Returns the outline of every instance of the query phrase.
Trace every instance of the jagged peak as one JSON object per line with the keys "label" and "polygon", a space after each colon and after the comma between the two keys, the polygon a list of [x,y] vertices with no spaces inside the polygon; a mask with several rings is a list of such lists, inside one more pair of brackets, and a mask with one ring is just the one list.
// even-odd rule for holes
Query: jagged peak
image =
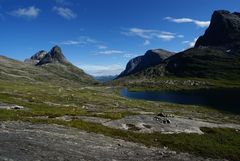
{"label": "jagged peak", "polygon": [[57,46],[52,47],[50,51],[48,52],[44,51],[46,50],[41,50],[39,51],[30,58],[25,60],[25,62],[30,63],[37,65],[37,66],[46,64],[51,63],[56,63],[69,64],[69,63],[62,52],[61,48],[60,47],[56,45]]}

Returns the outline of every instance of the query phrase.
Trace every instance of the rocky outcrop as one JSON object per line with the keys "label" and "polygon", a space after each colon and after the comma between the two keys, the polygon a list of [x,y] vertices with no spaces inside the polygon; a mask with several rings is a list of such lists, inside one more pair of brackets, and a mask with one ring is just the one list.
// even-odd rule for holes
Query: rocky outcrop
{"label": "rocky outcrop", "polygon": [[240,13],[235,12],[233,13],[223,10],[219,10],[214,12],[212,16],[210,25],[203,36],[200,36],[195,45],[195,47],[204,46],[212,46],[217,47],[232,48],[238,46],[240,46]]}
{"label": "rocky outcrop", "polygon": [[136,57],[132,59],[127,63],[126,68],[117,78],[118,78],[126,76],[133,74],[134,74],[143,70],[150,67],[160,64],[164,60],[170,56],[174,54],[173,53],[165,50],[160,49],[157,49],[153,50],[149,50],[144,54],[146,55]]}
{"label": "rocky outcrop", "polygon": [[41,50],[35,54],[29,59],[25,59],[24,63],[25,62],[28,63],[35,64],[39,63],[40,60],[44,58],[47,53],[46,51],[42,50]]}
{"label": "rocky outcrop", "polygon": [[60,63],[64,64],[69,63],[66,59],[62,52],[60,47],[58,46],[54,46],[51,50],[51,51],[46,54],[36,65],[42,65],[50,63]]}

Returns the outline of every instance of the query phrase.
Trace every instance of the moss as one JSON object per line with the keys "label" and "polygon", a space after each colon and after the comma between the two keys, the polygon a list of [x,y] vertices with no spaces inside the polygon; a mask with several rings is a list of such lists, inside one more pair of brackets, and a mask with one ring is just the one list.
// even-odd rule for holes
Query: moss
{"label": "moss", "polygon": [[[149,134],[144,134],[134,133],[134,131],[125,131],[106,127],[100,124],[91,123],[78,120],[73,120],[68,122],[54,119],[55,117],[67,115],[76,116],[80,115],[106,118],[111,119],[120,119],[126,116],[138,114],[141,112],[152,112],[156,114],[160,112],[168,113],[186,117],[190,116],[196,118],[204,119],[217,122],[227,122],[240,123],[240,119],[239,115],[223,113],[209,108],[197,106],[190,106],[180,105],[158,102],[154,102],[138,100],[131,100],[120,97],[117,93],[118,88],[108,88],[104,86],[92,87],[73,87],[69,86],[63,87],[50,84],[28,84],[19,82],[17,83],[0,81],[0,102],[20,105],[28,108],[24,110],[0,110],[0,120],[16,120],[29,121],[35,123],[41,123],[58,124],[66,126],[78,128],[85,131],[98,133],[113,137],[135,142],[141,143],[147,146],[154,146],[159,147],[166,146],[174,150],[193,153],[199,155],[216,158],[225,158],[235,160],[239,159],[239,138],[239,132],[229,129],[213,129],[203,128],[202,130],[207,133],[203,135],[189,134],[179,134],[169,135],[157,133]],[[45,119],[36,119],[35,116],[49,116]]]}

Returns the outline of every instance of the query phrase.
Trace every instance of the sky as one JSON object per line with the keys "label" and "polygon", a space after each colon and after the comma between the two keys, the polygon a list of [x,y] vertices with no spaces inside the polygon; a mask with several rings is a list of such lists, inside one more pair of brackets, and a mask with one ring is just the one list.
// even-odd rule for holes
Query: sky
{"label": "sky", "polygon": [[147,50],[160,48],[175,52],[184,50],[193,46],[197,38],[202,35],[209,25],[212,14],[214,10],[224,9],[233,12],[240,12],[240,0],[0,0],[0,54],[12,58],[22,61],[30,57],[38,51],[43,50],[49,51],[55,45],[59,45],[67,59],[72,63],[90,74],[95,76],[119,74],[125,67],[127,62],[134,57],[144,54]]}

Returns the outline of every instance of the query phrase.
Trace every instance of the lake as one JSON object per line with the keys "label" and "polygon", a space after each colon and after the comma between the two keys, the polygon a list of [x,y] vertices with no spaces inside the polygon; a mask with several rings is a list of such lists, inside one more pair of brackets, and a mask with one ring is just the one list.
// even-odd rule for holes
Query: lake
{"label": "lake", "polygon": [[128,91],[127,87],[120,90],[120,92],[121,96],[132,99],[140,99],[144,100],[157,101],[173,103],[191,105],[199,105],[211,107],[216,109],[235,113],[240,114],[240,89],[214,89],[194,90],[172,91],[140,91],[134,92]]}

